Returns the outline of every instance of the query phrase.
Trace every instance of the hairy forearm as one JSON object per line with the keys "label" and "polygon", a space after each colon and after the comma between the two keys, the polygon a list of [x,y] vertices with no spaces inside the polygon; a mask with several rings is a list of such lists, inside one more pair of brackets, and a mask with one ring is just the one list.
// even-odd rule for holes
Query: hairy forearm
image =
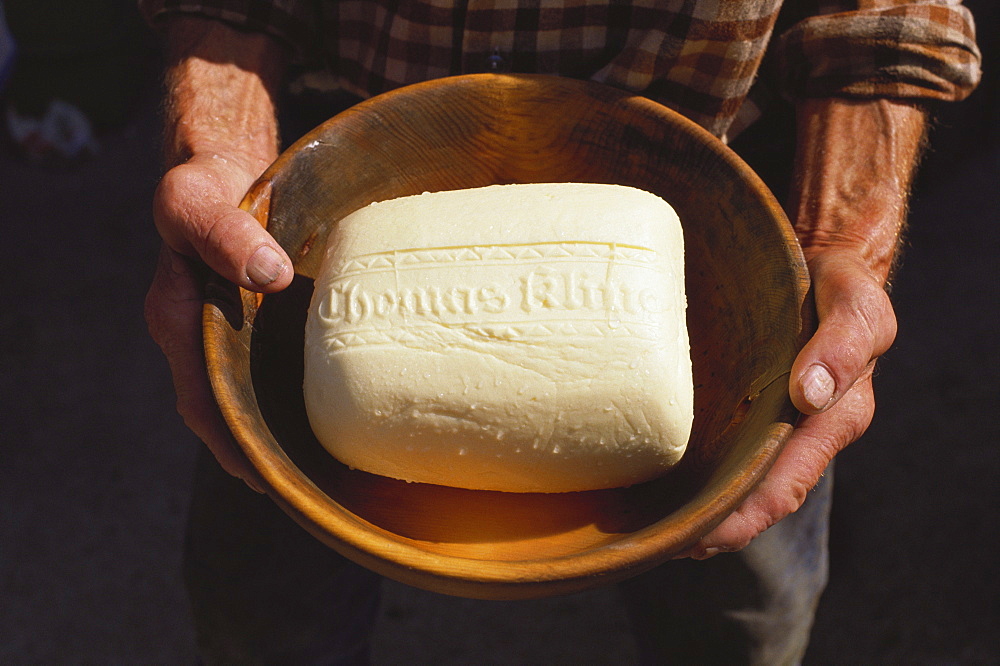
{"label": "hairy forearm", "polygon": [[915,167],[920,156],[925,137],[925,113],[917,106],[885,100],[851,100],[827,99],[801,101],[797,111],[798,123],[797,178],[789,208],[807,260],[832,250],[847,250],[864,262],[875,278],[884,282],[888,279],[906,216],[906,204]]}
{"label": "hairy forearm", "polygon": [[216,155],[239,162],[242,169],[258,175],[277,156],[278,132],[275,110],[275,95],[284,73],[285,50],[269,36],[238,31],[222,23],[208,19],[181,16],[173,19],[167,27],[167,55],[164,153],[168,167],[180,164],[197,154]]}

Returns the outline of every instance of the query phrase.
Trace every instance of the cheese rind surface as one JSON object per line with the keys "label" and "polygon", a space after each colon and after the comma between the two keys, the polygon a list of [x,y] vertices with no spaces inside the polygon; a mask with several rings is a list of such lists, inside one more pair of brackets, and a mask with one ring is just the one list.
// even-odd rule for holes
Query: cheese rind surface
{"label": "cheese rind surface", "polygon": [[610,185],[560,183],[500,186],[425,194],[375,203],[348,216],[333,228],[310,308],[306,330],[304,393],[309,420],[320,443],[341,462],[358,469],[403,480],[477,489],[523,492],[559,492],[626,486],[659,476],[674,465],[685,451],[693,416],[693,390],[685,313],[683,237],[675,211],[659,197],[636,189]]}

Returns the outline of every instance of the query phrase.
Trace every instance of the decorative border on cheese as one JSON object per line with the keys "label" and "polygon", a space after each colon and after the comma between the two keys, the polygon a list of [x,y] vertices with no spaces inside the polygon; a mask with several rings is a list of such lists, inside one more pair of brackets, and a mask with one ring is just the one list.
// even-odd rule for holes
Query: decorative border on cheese
{"label": "decorative border on cheese", "polygon": [[549,324],[529,323],[486,326],[472,324],[450,327],[445,331],[439,327],[425,326],[385,329],[370,329],[331,334],[323,340],[327,350],[332,353],[359,346],[398,345],[416,348],[429,343],[445,344],[454,341],[454,335],[459,334],[466,339],[475,338],[490,342],[543,340],[557,337],[562,339],[579,338],[605,339],[611,337],[619,337],[654,342],[658,339],[652,326],[631,324],[609,324],[602,322],[592,322],[585,324],[560,322]]}
{"label": "decorative border on cheese", "polygon": [[415,248],[368,254],[349,259],[335,270],[339,278],[347,278],[359,273],[368,273],[380,270],[398,270],[410,268],[425,268],[435,265],[452,266],[466,262],[496,262],[521,263],[533,261],[598,260],[650,265],[656,261],[657,252],[647,247],[613,243],[597,243],[586,241],[559,241],[542,243],[445,246],[429,248]]}

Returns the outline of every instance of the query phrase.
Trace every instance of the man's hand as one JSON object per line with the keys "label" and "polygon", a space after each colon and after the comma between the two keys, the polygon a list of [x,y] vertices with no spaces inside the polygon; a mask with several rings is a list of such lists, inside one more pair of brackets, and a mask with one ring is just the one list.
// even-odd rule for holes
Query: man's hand
{"label": "man's hand", "polygon": [[884,101],[811,100],[800,105],[797,159],[797,183],[789,209],[809,267],[819,323],[817,331],[800,352],[793,365],[789,385],[790,397],[803,415],[770,472],[736,511],[683,555],[702,559],[745,547],[754,537],[799,508],[834,457],[866,430],[875,412],[871,377],[875,359],[889,348],[896,334],[896,320],[885,288],[904,221],[908,189],[923,140],[924,115],[920,108]]}
{"label": "man's hand", "polygon": [[169,247],[186,256],[199,258],[223,277],[247,289],[264,292],[277,291],[287,286],[291,279],[290,262],[282,249],[252,216],[237,207],[260,171],[242,166],[236,158],[200,153],[167,172],[161,181],[154,196],[154,221],[161,236]]}
{"label": "man's hand", "polygon": [[178,409],[188,427],[207,443],[222,466],[231,474],[251,482],[252,474],[222,421],[209,386],[202,345],[201,322],[206,264],[224,277],[248,289],[267,292],[285,288],[291,280],[291,264],[284,252],[254,218],[237,207],[244,193],[255,178],[250,173],[236,169],[221,158],[197,156],[166,173],[154,197],[154,220],[164,240],[156,272],[146,299],[146,317],[151,335],[166,355],[173,377]]}
{"label": "man's hand", "polygon": [[173,20],[168,30],[166,157],[169,169],[158,186],[154,200],[154,220],[164,243],[145,309],[149,332],[167,356],[177,395],[177,408],[187,424],[209,447],[226,470],[252,484],[255,477],[221,419],[208,383],[201,337],[202,288],[208,268],[246,289],[270,293],[285,288],[292,280],[291,262],[282,249],[251,215],[237,208],[248,188],[277,155],[276,123],[272,98],[282,72],[284,56],[281,48],[267,36],[241,33],[211,20],[181,17]]}

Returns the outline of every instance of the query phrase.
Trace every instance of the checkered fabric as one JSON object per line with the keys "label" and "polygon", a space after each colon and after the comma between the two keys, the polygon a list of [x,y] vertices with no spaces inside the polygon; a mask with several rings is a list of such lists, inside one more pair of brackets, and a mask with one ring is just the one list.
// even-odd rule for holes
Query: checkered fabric
{"label": "checkered fabric", "polygon": [[956,100],[966,97],[978,82],[980,61],[971,14],[955,0],[904,2],[896,0],[862,0],[858,2],[794,2],[783,12],[781,0],[260,0],[139,0],[140,8],[154,25],[171,13],[193,13],[220,19],[239,27],[269,33],[291,46],[300,64],[328,72],[342,88],[365,97],[426,79],[491,70],[544,73],[597,81],[642,94],[683,113],[719,137],[732,136],[752,118],[768,86],[789,97],[848,96]]}

